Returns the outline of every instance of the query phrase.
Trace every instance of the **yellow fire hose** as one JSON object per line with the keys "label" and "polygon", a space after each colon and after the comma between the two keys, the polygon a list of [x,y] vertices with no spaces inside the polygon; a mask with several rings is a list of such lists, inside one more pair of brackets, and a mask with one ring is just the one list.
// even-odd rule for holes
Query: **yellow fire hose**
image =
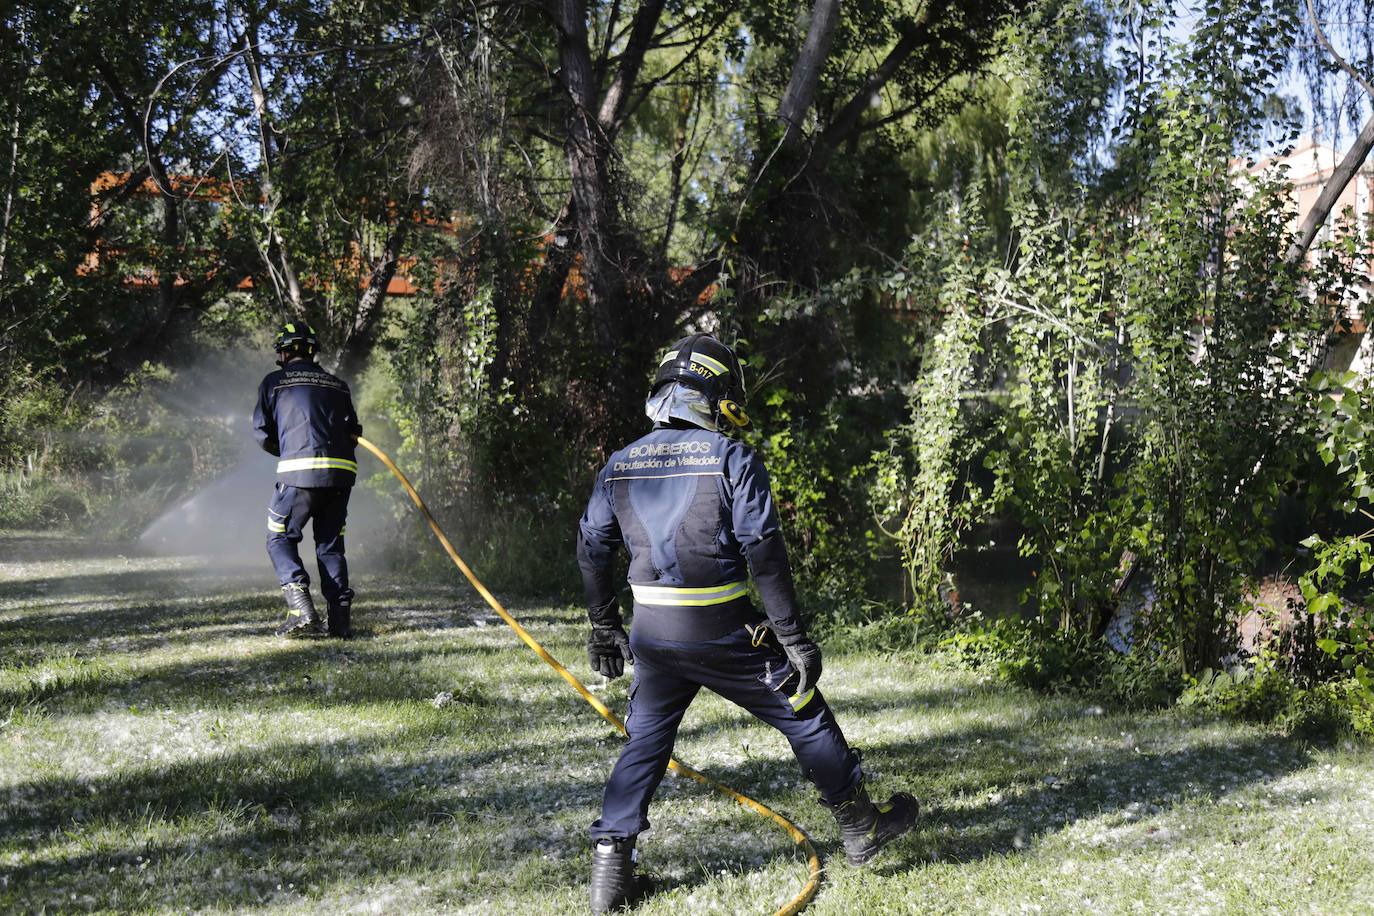
{"label": "yellow fire hose", "polygon": [[[623,734],[628,734],[621,719],[595,696],[584,684],[554,657],[511,615],[474,574],[450,542],[407,477],[381,449],[366,438],[358,436],[357,443],[378,458],[399,481],[426,520],[433,533],[450,558],[478,593],[531,650],[553,669],[592,707]],[[808,879],[801,891],[778,911],[774,916],[791,916],[801,911],[815,895],[819,882],[821,866],[819,857],[807,835],[791,821],[763,804],[671,758],[669,768],[725,795],[742,805],[770,819],[782,828],[808,858]]]}

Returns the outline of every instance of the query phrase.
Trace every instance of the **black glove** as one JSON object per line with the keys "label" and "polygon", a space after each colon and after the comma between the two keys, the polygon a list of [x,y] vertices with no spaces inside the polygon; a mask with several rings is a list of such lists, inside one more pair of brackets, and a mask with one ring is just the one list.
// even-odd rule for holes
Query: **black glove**
{"label": "black glove", "polygon": [[623,627],[618,626],[594,626],[588,638],[587,647],[589,665],[593,670],[610,679],[619,678],[624,672],[625,662],[634,663],[628,636]]}
{"label": "black glove", "polygon": [[795,692],[800,697],[816,685],[822,675],[822,657],[820,648],[808,637],[803,634],[786,637],[779,637],[779,641],[788,660],[800,677]]}

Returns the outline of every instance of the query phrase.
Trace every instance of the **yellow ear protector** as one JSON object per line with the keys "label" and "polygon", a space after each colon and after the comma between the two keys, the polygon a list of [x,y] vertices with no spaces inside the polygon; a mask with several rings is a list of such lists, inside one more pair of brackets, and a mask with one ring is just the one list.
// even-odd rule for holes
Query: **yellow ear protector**
{"label": "yellow ear protector", "polygon": [[750,424],[750,420],[742,407],[732,399],[721,399],[717,405],[722,416],[737,428],[745,428]]}

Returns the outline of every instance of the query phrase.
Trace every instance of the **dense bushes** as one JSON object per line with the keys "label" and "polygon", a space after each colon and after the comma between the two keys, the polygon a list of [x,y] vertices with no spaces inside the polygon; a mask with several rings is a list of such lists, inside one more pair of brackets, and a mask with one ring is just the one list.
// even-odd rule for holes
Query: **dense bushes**
{"label": "dense bushes", "polygon": [[926,650],[943,652],[962,666],[985,673],[1004,683],[1038,691],[1067,692],[1115,708],[1138,709],[1173,705],[1203,713],[1269,724],[1281,732],[1319,740],[1347,733],[1374,739],[1374,698],[1354,676],[1316,681],[1285,665],[1273,649],[1225,668],[1206,668],[1194,676],[1180,675],[1177,661],[1166,654],[1143,651],[1121,654],[1096,641],[1031,622],[1008,618],[991,622],[973,621],[924,644]]}
{"label": "dense bushes", "polygon": [[[0,467],[0,526],[84,527],[104,538],[133,536],[169,504],[227,467],[240,449],[244,430],[232,428],[223,411],[209,415],[187,407],[183,378],[167,366],[146,363],[117,385],[101,391],[80,387],[73,391],[43,378],[12,377],[0,400],[0,444],[6,459]],[[241,400],[251,402],[250,391]]]}
{"label": "dense bushes", "polygon": [[1184,688],[1176,661],[1162,653],[1139,652],[1120,654],[1099,641],[1078,633],[1064,632],[1036,621],[1005,618],[988,623],[980,621],[942,637],[936,645],[966,666],[986,672],[1007,683],[1038,690],[1069,690],[1113,704],[1133,708],[1147,708],[1169,704]]}
{"label": "dense bushes", "polygon": [[1357,679],[1347,678],[1305,685],[1291,674],[1262,657],[1249,663],[1218,670],[1206,669],[1190,682],[1179,698],[1180,706],[1253,721],[1272,723],[1283,732],[1317,739],[1347,732],[1374,739],[1374,699]]}

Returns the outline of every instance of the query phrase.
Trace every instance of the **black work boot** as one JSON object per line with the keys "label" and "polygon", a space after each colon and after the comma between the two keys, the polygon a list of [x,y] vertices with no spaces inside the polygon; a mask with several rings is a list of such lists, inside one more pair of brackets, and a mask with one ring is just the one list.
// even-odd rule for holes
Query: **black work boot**
{"label": "black work boot", "polygon": [[635,874],[635,837],[625,839],[602,838],[594,845],[590,896],[591,912],[598,915],[635,904],[650,892],[652,884],[647,877]]}
{"label": "black work boot", "polygon": [[315,609],[308,585],[301,583],[289,583],[282,588],[287,607],[287,618],[274,630],[277,636],[293,637],[311,635],[319,632],[319,618]]}
{"label": "black work boot", "polygon": [[863,865],[873,858],[885,845],[910,830],[916,823],[919,812],[919,802],[908,793],[895,793],[884,805],[871,802],[865,784],[861,781],[849,798],[836,805],[828,805],[839,827],[848,862],[855,866]]}
{"label": "black work boot", "polygon": [[330,603],[327,608],[327,632],[330,637],[346,639],[352,638],[354,634],[351,625],[351,596],[347,597],[341,597]]}

